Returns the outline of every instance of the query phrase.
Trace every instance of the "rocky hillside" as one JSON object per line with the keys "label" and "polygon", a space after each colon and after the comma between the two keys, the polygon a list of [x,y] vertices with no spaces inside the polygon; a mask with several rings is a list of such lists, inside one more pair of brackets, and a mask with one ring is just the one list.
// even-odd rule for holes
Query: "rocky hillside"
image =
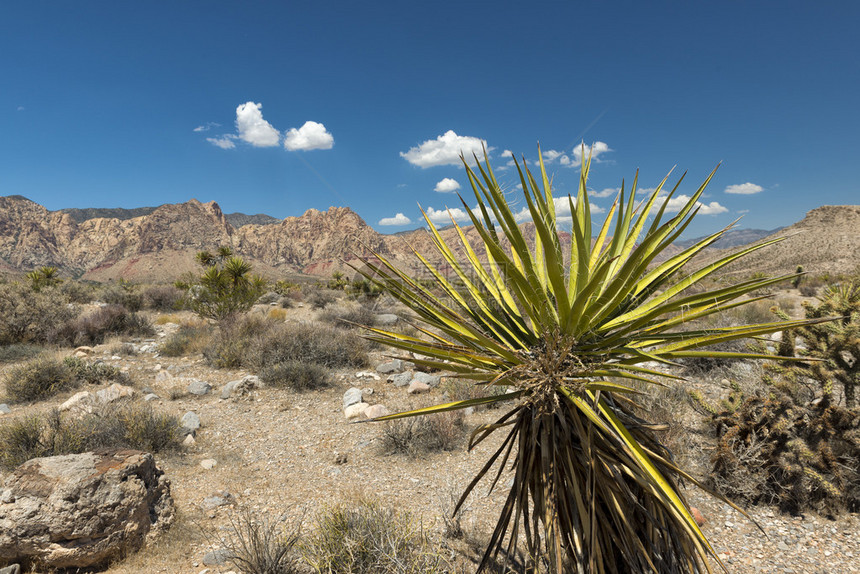
{"label": "rocky hillside", "polygon": [[[193,255],[200,250],[229,246],[252,263],[257,271],[274,278],[296,273],[324,276],[349,269],[345,262],[355,262],[374,251],[403,265],[416,265],[410,246],[429,256],[435,252],[432,236],[425,228],[389,236],[378,233],[347,207],[333,207],[324,212],[312,209],[301,216],[278,220],[264,216],[245,216],[232,223],[215,202],[203,203],[193,199],[183,204],[168,204],[153,208],[140,208],[142,215],[131,216],[133,209],[105,218],[116,210],[68,210],[53,212],[21,196],[0,197],[0,272],[27,271],[45,265],[57,266],[64,275],[102,281],[120,278],[139,281],[168,281],[196,268]],[[804,220],[776,234],[791,236],[786,241],[748,259],[738,273],[748,268],[767,272],[792,271],[799,263],[812,272],[848,271],[856,266],[860,249],[860,206],[839,206],[814,209]],[[455,228],[441,230],[442,236],[457,244]],[[473,244],[479,243],[476,231],[467,227],[464,231]],[[527,239],[535,235],[531,224],[522,225]]]}

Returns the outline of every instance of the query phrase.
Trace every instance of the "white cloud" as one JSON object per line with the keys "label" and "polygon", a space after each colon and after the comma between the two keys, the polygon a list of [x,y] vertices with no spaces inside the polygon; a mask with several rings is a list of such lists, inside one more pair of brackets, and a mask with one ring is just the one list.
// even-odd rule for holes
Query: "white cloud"
{"label": "white cloud", "polygon": [[285,135],[284,146],[287,150],[294,151],[300,150],[304,151],[318,149],[332,149],[334,142],[334,138],[326,129],[322,123],[311,121],[306,121],[304,125],[299,129],[291,128]]}
{"label": "white cloud", "polygon": [[264,119],[261,111],[262,105],[250,101],[237,107],[236,114],[236,124],[239,138],[251,144],[256,147],[272,147],[278,145],[280,138],[280,132]]}
{"label": "white cloud", "polygon": [[588,192],[590,197],[595,198],[601,198],[614,197],[620,192],[620,188],[606,188],[600,191],[592,190]]}
{"label": "white cloud", "polygon": [[470,220],[469,215],[461,208],[452,208],[436,210],[432,207],[428,207],[425,212],[430,221],[436,224],[450,224],[452,218],[458,222]]}
{"label": "white cloud", "polygon": [[27,109],[23,106],[17,106],[17,111],[24,111]]}
{"label": "white cloud", "polygon": [[749,195],[759,193],[765,190],[763,187],[759,185],[748,182],[744,183],[727,186],[724,191],[728,194],[734,194]]}
{"label": "white cloud", "polygon": [[196,127],[192,130],[195,132],[205,132],[215,127],[220,127],[220,124],[213,122],[207,122],[207,123]]}
{"label": "white cloud", "polygon": [[444,178],[435,185],[434,191],[438,192],[447,193],[453,192],[457,190],[461,187],[459,183],[455,180],[451,178]]}
{"label": "white cloud", "polygon": [[468,159],[475,153],[479,158],[483,156],[483,148],[487,143],[479,138],[468,136],[459,136],[452,129],[432,140],[427,140],[418,146],[410,148],[407,152],[400,152],[400,156],[412,164],[424,168],[445,165],[461,165],[460,154],[464,155]]}
{"label": "white cloud", "polygon": [[613,151],[606,143],[599,141],[595,141],[590,147],[587,145],[583,148],[583,144],[573,147],[573,159],[568,165],[571,167],[577,167],[581,165],[583,161],[583,149],[585,153],[585,158],[587,158],[590,151],[591,155],[591,161],[594,163],[600,163],[605,160],[601,160],[600,156],[606,153]]}
{"label": "white cloud", "polygon": [[231,134],[227,134],[219,137],[210,137],[205,139],[214,145],[223,149],[231,149],[235,148],[234,140],[237,139],[237,136]]}
{"label": "white cloud", "polygon": [[393,217],[384,218],[379,221],[379,225],[386,226],[398,226],[410,224],[412,222],[410,218],[406,216],[402,213],[398,213]]}
{"label": "white cloud", "polygon": [[[699,202],[695,203],[699,208],[699,214],[704,215],[714,215],[728,212],[728,209],[717,202],[715,201],[706,204]],[[690,196],[682,194],[674,196],[670,199],[666,208],[666,213],[674,213],[679,211],[690,200]],[[659,194],[657,200],[659,202],[665,201],[666,194]]]}

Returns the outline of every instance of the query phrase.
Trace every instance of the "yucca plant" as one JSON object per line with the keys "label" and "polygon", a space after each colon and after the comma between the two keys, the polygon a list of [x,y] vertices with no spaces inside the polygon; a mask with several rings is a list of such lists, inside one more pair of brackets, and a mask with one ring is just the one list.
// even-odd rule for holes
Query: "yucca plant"
{"label": "yucca plant", "polygon": [[661,385],[679,378],[652,365],[672,365],[677,358],[695,357],[772,358],[763,354],[718,352],[702,349],[711,344],[758,336],[805,323],[793,321],[704,330],[683,330],[687,323],[763,297],[743,298],[749,293],[792,277],[762,278],[708,291],[688,289],[742,256],[778,240],[767,241],[725,256],[690,273],[685,266],[731,226],[671,256],[666,250],[689,225],[698,210],[697,204],[713,172],[673,217],[663,220],[678,185],[669,193],[662,192],[666,179],[637,207],[635,179],[628,195],[623,187],[594,240],[587,184],[590,160],[583,163],[577,198],[566,198],[572,217],[569,251],[560,228],[551,186],[542,161],[538,182],[527,167],[516,164],[535,235],[532,242],[526,238],[485,154],[485,164],[464,165],[477,201],[475,210],[460,198],[481,241],[474,246],[452,218],[458,239],[449,245],[425,213],[425,218],[451,279],[416,252],[432,280],[432,287],[400,270],[379,253],[364,273],[419,316],[418,336],[410,336],[377,328],[369,328],[369,338],[411,354],[418,365],[451,371],[477,385],[501,386],[501,392],[388,416],[384,420],[448,411],[491,402],[513,401],[511,407],[495,423],[478,428],[470,438],[470,449],[498,430],[507,434],[463,494],[457,507],[492,469],[492,489],[508,465],[513,473],[512,485],[478,571],[482,571],[501,554],[509,557],[522,539],[537,568],[559,573],[712,572],[708,557],[722,565],[697,525],[677,484],[681,478],[696,481],[676,466],[649,424],[635,415],[636,383]]}

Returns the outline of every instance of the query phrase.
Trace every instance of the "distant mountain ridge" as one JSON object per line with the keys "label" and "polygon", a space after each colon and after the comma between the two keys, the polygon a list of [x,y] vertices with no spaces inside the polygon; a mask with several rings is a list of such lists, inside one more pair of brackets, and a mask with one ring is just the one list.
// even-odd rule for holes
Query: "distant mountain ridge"
{"label": "distant mountain ridge", "polygon": [[[716,241],[710,247],[714,249],[728,249],[752,243],[775,233],[783,229],[782,227],[771,230],[751,229],[733,229],[726,232]],[[707,236],[702,236],[691,239],[677,241],[674,245],[683,248],[689,247],[705,238]]]}
{"label": "distant mountain ridge", "polygon": [[[378,254],[421,273],[411,248],[439,263],[431,234],[423,228],[391,235],[380,234],[348,207],[332,207],[325,211],[310,209],[304,215],[279,220],[267,215],[224,214],[215,202],[201,203],[195,199],[179,204],[167,204],[152,208],[120,209],[86,209],[51,211],[21,196],[0,197],[0,272],[25,272],[47,264],[59,268],[63,275],[101,281],[121,278],[137,281],[169,281],[197,268],[194,258],[195,252],[227,245],[254,265],[256,270],[273,278],[298,273],[329,277],[333,271],[350,271],[349,264],[361,265],[361,258]],[[790,272],[800,263],[810,272],[829,272],[857,264],[860,253],[860,206],[825,206],[809,212],[804,220],[777,232],[777,236],[803,230],[798,239],[793,235],[781,243],[747,259],[740,265],[752,270]],[[737,230],[728,232],[724,245],[733,246],[762,238],[763,230]],[[457,254],[463,254],[455,228],[439,230]],[[483,257],[477,232],[469,225],[462,230],[475,248],[479,257]],[[527,240],[534,240],[534,226],[525,222],[521,227]],[[561,234],[565,253],[570,240],[568,234]],[[684,244],[671,246],[674,251]]]}

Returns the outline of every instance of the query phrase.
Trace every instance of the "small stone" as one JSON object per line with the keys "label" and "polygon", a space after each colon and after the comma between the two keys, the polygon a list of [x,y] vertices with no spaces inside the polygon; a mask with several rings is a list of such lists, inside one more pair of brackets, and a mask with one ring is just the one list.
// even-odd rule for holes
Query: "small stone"
{"label": "small stone", "polygon": [[335,463],[339,465],[346,464],[348,461],[348,457],[346,453],[336,453],[335,459]]}
{"label": "small stone", "polygon": [[217,465],[217,461],[214,459],[204,459],[200,461],[200,465],[203,469],[207,470],[211,470],[213,468]]}
{"label": "small stone", "polygon": [[232,497],[229,492],[224,492],[204,498],[202,505],[205,510],[210,510],[230,504]]}
{"label": "small stone", "polygon": [[368,407],[364,411],[363,415],[369,419],[373,419],[384,416],[390,414],[390,412],[385,406],[380,404],[376,404]]}
{"label": "small stone", "polygon": [[129,398],[133,396],[135,392],[133,388],[123,385],[114,382],[112,385],[95,393],[96,399],[103,404],[111,403],[123,398]]}
{"label": "small stone", "polygon": [[359,379],[366,378],[376,380],[380,380],[380,376],[375,373],[374,373],[367,371],[363,371],[356,373],[355,377]]}
{"label": "small stone", "polygon": [[171,380],[175,377],[167,370],[162,370],[157,373],[155,380],[157,382],[163,382]]}
{"label": "small stone", "polygon": [[231,556],[228,550],[220,549],[215,551],[207,552],[203,558],[203,564],[209,566],[219,566],[224,564]]}
{"label": "small stone", "polygon": [[142,399],[146,402],[151,402],[160,399],[160,398],[157,394],[153,393],[147,393]]}
{"label": "small stone", "polygon": [[0,568],[0,574],[21,574],[20,564],[13,564],[5,567]]}
{"label": "small stone", "polygon": [[429,391],[431,387],[427,384],[414,379],[409,385],[407,389],[407,394],[418,394],[423,393]]}
{"label": "small stone", "polygon": [[187,390],[192,395],[202,396],[207,394],[211,391],[212,387],[208,382],[198,380],[194,380],[188,385]]}
{"label": "small stone", "polygon": [[0,404],[0,415],[3,415],[11,413],[11,409],[10,408],[7,404],[3,403],[4,404]]}
{"label": "small stone", "polygon": [[398,359],[394,359],[387,362],[382,363],[377,366],[376,370],[380,373],[387,374],[397,372],[402,369],[402,361]]}
{"label": "small stone", "polygon": [[386,379],[397,387],[401,387],[406,386],[413,380],[413,371],[407,371],[407,372],[389,375],[390,376]]}
{"label": "small stone", "polygon": [[184,414],[181,419],[180,422],[182,429],[185,430],[188,435],[195,432],[200,428],[201,424],[199,416],[194,411],[189,411]]}
{"label": "small stone", "polygon": [[74,356],[79,357],[83,357],[88,356],[93,354],[94,350],[91,346],[78,346],[74,351]]}
{"label": "small stone", "polygon": [[192,446],[196,444],[196,440],[194,437],[194,435],[189,433],[189,435],[188,433],[183,441],[183,445],[188,446]]}
{"label": "small stone", "polygon": [[352,405],[362,402],[362,390],[355,387],[351,387],[344,393],[343,398],[343,408],[346,409]]}
{"label": "small stone", "polygon": [[441,376],[428,374],[417,370],[414,374],[413,380],[415,380],[426,384],[431,387],[435,387],[439,385],[441,381]]}
{"label": "small stone", "polygon": [[368,403],[360,402],[359,403],[353,404],[345,409],[344,410],[344,415],[347,420],[351,420],[356,418],[362,415],[365,409],[366,409],[370,406]]}

